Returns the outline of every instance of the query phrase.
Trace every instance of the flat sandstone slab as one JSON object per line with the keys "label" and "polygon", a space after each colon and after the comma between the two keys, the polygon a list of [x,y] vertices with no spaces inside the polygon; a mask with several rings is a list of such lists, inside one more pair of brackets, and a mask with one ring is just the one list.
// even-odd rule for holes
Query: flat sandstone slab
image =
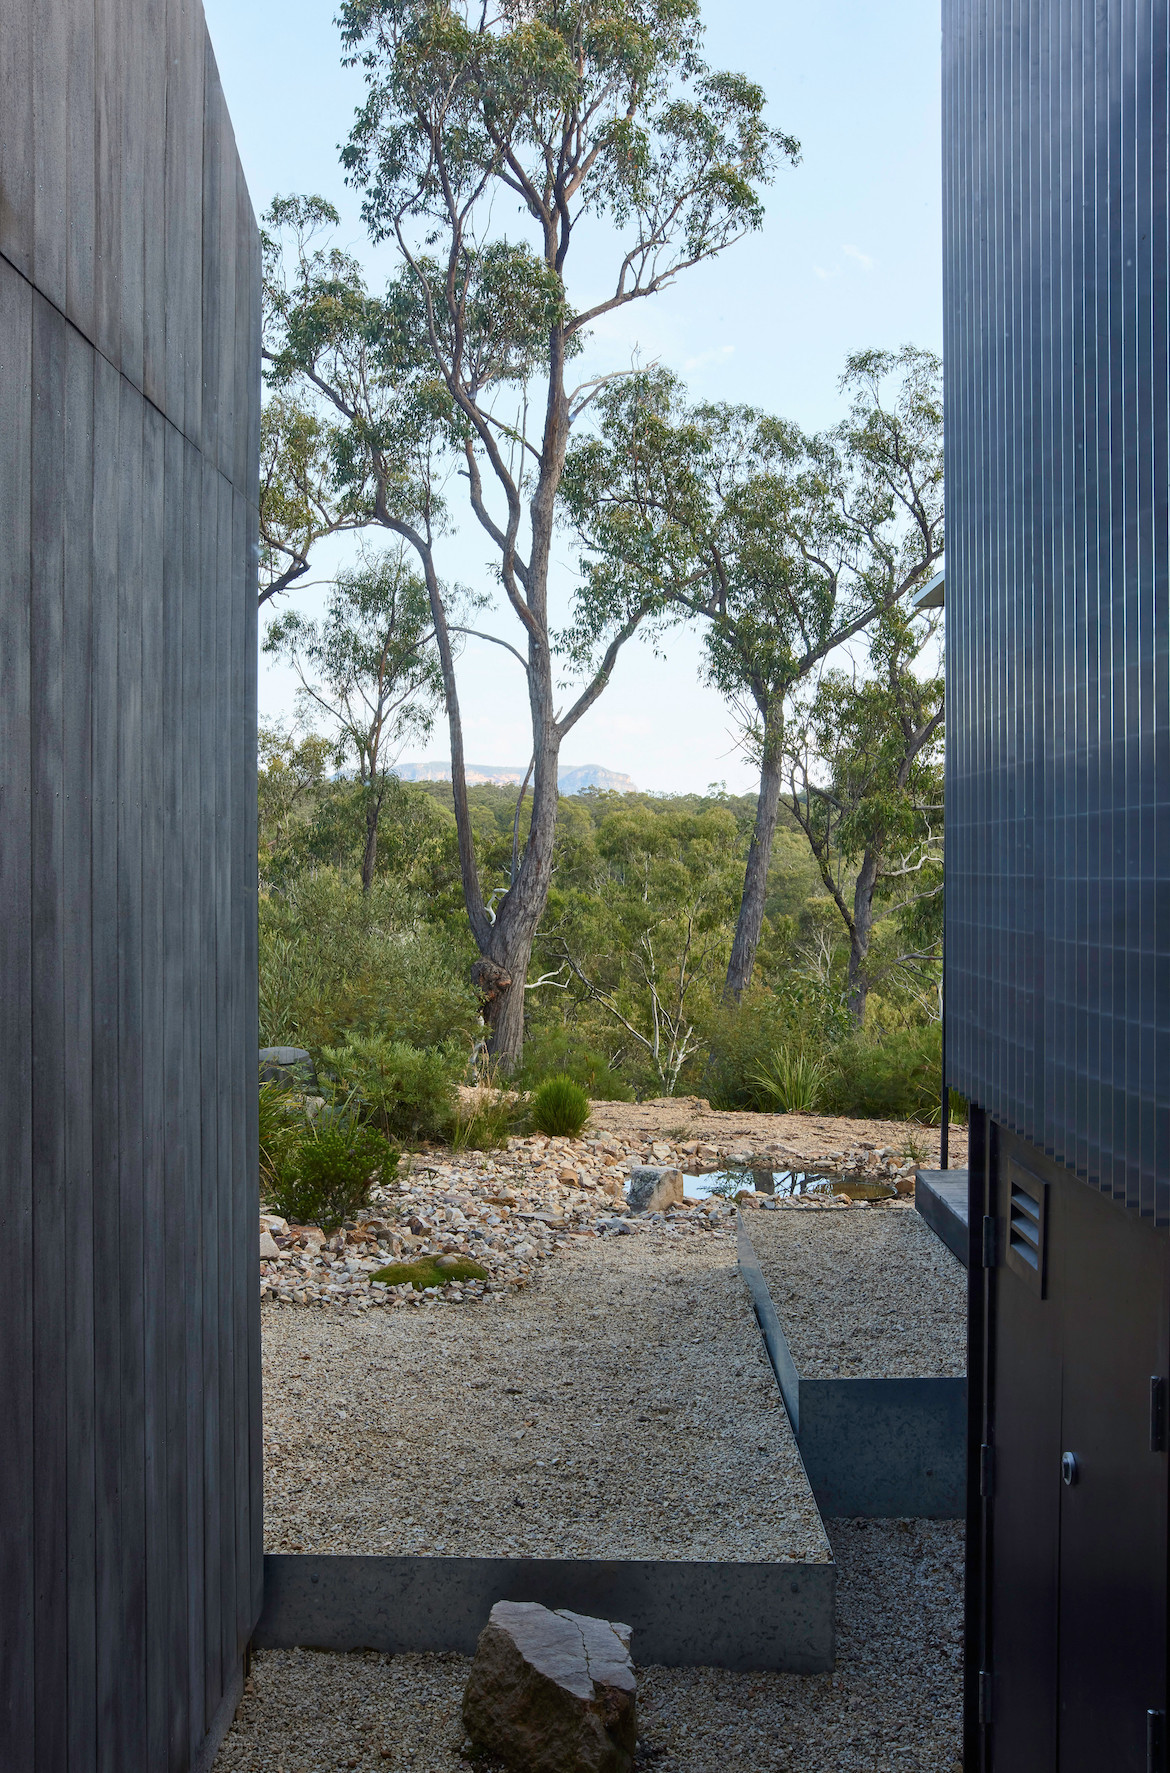
{"label": "flat sandstone slab", "polygon": [[827,1562],[829,1548],[728,1237],[685,1241],[647,1230],[635,1237],[590,1241],[548,1267],[532,1289],[456,1311],[435,1307],[341,1318],[323,1312],[263,1307],[266,1537],[268,1551],[368,1554]]}
{"label": "flat sandstone slab", "polygon": [[966,1271],[912,1207],[899,1204],[844,1211],[753,1211],[745,1221],[795,1365],[802,1378],[865,1377],[869,1378],[960,1377],[966,1373]]}

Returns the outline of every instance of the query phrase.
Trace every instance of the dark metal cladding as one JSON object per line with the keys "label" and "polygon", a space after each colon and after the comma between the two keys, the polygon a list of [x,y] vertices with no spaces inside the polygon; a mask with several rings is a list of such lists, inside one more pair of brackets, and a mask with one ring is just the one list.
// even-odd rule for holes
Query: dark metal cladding
{"label": "dark metal cladding", "polygon": [[944,153],[947,477],[947,930],[948,1082],[992,1116],[1131,1209],[1170,1224],[1170,690],[1168,556],[1167,114],[1169,89],[1166,0],[1075,6],[1059,0],[944,0]]}
{"label": "dark metal cladding", "polygon": [[0,42],[0,1184],[5,1257],[0,1326],[0,1767],[7,1773],[180,1773],[197,1764],[233,1707],[262,1589],[255,1091],[255,795],[256,503],[259,407],[259,243],[198,0],[4,0]]}

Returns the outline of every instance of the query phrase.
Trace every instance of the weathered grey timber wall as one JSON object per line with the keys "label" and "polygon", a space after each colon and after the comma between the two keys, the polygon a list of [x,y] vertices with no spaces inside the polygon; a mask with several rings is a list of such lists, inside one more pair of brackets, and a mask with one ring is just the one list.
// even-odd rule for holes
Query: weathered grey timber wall
{"label": "weathered grey timber wall", "polygon": [[943,86],[947,533],[947,952],[948,1082],[1005,1125],[1116,1199],[1165,1225],[1170,1223],[1170,315],[1168,304],[1170,28],[1165,0],[1071,6],[1060,0],[944,0]]}
{"label": "weathered grey timber wall", "polygon": [[4,1253],[0,1297],[0,1765],[6,1773],[182,1773],[204,1758],[238,1691],[241,1657],[261,1605],[258,1281],[255,1221],[255,578],[259,379],[259,242],[198,0],[2,0],[0,23],[0,1209]]}

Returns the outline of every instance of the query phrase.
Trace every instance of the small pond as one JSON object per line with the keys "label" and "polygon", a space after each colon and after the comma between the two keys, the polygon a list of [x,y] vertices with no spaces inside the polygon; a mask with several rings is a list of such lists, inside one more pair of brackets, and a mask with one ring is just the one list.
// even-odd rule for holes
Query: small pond
{"label": "small pond", "polygon": [[823,1171],[777,1170],[743,1167],[730,1168],[701,1175],[685,1175],[684,1184],[687,1196],[703,1198],[714,1196],[732,1199],[744,1188],[774,1196],[843,1194],[854,1200],[878,1200],[891,1198],[896,1192],[892,1185],[871,1179],[843,1178],[835,1174]]}

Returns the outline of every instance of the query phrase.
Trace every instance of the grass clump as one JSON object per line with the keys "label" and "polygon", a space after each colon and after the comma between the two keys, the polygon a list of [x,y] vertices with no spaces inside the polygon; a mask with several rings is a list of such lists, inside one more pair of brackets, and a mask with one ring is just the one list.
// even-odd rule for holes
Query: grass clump
{"label": "grass clump", "polygon": [[504,1091],[480,1091],[471,1100],[459,1102],[455,1107],[450,1134],[451,1149],[484,1151],[503,1148],[519,1118],[520,1112],[516,1097]]}
{"label": "grass clump", "polygon": [[392,1286],[410,1284],[417,1292],[433,1287],[441,1287],[452,1281],[488,1280],[488,1272],[483,1266],[468,1258],[442,1258],[424,1257],[411,1262],[392,1263],[374,1273],[370,1279]]}
{"label": "grass clump", "polygon": [[588,1122],[590,1111],[589,1100],[583,1088],[566,1074],[562,1073],[545,1079],[534,1092],[531,1099],[530,1116],[535,1129],[551,1137],[579,1137]]}
{"label": "grass clump", "polygon": [[809,1053],[796,1046],[776,1046],[752,1072],[749,1080],[767,1104],[777,1112],[796,1113],[813,1113],[821,1106],[829,1071],[828,1058]]}
{"label": "grass clump", "polygon": [[373,1183],[388,1184],[397,1171],[398,1151],[378,1130],[344,1114],[329,1114],[323,1111],[312,1120],[306,1118],[299,1131],[299,1138],[284,1149],[269,1196],[274,1211],[293,1223],[318,1226],[330,1234],[368,1204]]}
{"label": "grass clump", "polygon": [[282,1168],[299,1142],[299,1106],[292,1092],[282,1084],[270,1080],[259,1083],[259,1179],[261,1196],[270,1198]]}

